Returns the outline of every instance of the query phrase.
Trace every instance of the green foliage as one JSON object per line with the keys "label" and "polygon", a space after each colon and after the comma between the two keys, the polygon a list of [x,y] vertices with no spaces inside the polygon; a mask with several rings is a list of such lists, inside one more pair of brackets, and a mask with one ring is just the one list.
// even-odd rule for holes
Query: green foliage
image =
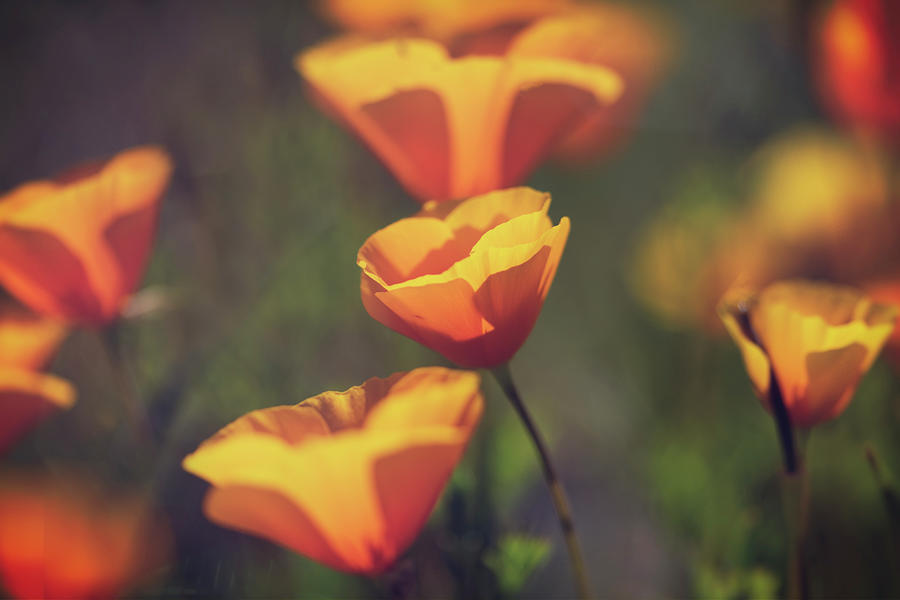
{"label": "green foliage", "polygon": [[543,565],[549,557],[552,547],[548,540],[519,534],[509,534],[500,539],[496,548],[486,555],[484,559],[485,563],[494,573],[497,579],[499,589],[505,596],[514,597],[518,595],[531,575]]}

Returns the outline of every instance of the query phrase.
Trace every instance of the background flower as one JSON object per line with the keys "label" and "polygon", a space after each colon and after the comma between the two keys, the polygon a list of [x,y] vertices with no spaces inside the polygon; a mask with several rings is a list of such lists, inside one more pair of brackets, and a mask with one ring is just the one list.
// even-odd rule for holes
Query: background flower
{"label": "background flower", "polygon": [[421,201],[457,199],[519,184],[550,151],[558,138],[574,128],[594,108],[612,103],[622,91],[621,79],[607,67],[553,57],[517,55],[451,57],[445,47],[431,40],[399,38],[380,41],[340,38],[305,51],[296,58],[296,66],[330,112],[364,140],[412,195]]}
{"label": "background flower", "polygon": [[25,183],[0,198],[0,282],[15,296],[34,311],[48,316],[91,325],[100,325],[115,319],[142,276],[154,235],[159,203],[172,169],[168,155],[155,148],[138,148],[122,152],[106,162],[74,169],[53,180]]}

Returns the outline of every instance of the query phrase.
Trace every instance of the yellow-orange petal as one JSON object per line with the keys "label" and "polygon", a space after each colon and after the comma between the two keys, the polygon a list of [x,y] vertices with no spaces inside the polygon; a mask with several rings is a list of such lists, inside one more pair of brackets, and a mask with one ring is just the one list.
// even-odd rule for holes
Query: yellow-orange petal
{"label": "yellow-orange petal", "polygon": [[[267,538],[334,568],[347,571],[373,573],[388,567],[410,543],[423,525],[461,454],[481,414],[482,402],[477,374],[428,367],[382,380],[375,378],[344,393],[328,392],[294,406],[260,410],[237,420],[254,419],[254,427],[230,426],[183,460],[185,469],[209,481],[213,487],[204,504],[207,516],[217,523]],[[301,436],[286,435],[279,422],[291,411],[315,410],[330,424],[330,433]]]}
{"label": "yellow-orange petal", "polygon": [[768,408],[768,397],[770,385],[770,375],[771,365],[765,352],[760,346],[749,326],[749,319],[748,314],[752,300],[746,297],[742,299],[732,298],[720,305],[719,314],[729,334],[738,346],[750,379],[757,394],[763,401],[764,405]]}
{"label": "yellow-orange petal", "polygon": [[49,361],[67,334],[67,329],[63,323],[34,314],[13,301],[0,300],[0,366],[16,367],[29,370],[39,370]]}
{"label": "yellow-orange petal", "polygon": [[167,524],[151,514],[146,500],[136,495],[112,492],[74,476],[69,480],[53,480],[21,475],[0,479],[0,580],[12,597],[31,600],[40,598],[73,600],[120,597],[164,563],[171,547]]}
{"label": "yellow-orange petal", "polygon": [[[400,221],[372,235],[360,251],[361,291],[364,306],[371,316],[392,329],[442,354],[457,364],[467,367],[492,367],[509,360],[524,342],[535,323],[556,272],[569,233],[570,221],[564,217],[555,227],[547,216],[550,200],[549,196],[527,188],[514,188],[487,194],[464,201],[427,205],[418,216]],[[423,274],[408,270],[408,278],[394,277],[401,271],[392,267],[406,260],[400,239],[414,237],[418,228],[426,238],[436,222],[443,222],[455,237],[445,242],[441,237],[442,248],[453,245],[455,254],[465,248],[468,254],[460,257],[440,271],[436,268]],[[450,262],[453,254],[446,254],[446,262]],[[379,260],[365,260],[378,254]],[[409,232],[398,238],[397,231]],[[421,254],[414,246],[413,255]],[[376,253],[374,247],[386,251]],[[391,243],[380,243],[383,238]]]}
{"label": "yellow-orange petal", "polygon": [[551,58],[473,56],[454,59],[442,45],[428,40],[404,38],[373,42],[343,39],[323,44],[300,54],[295,63],[300,72],[346,125],[364,140],[413,196],[421,200],[446,200],[476,195],[517,184],[551,148],[554,141],[589,109],[612,102],[621,94],[622,82],[616,74],[604,67]]}
{"label": "yellow-orange petal", "polygon": [[611,105],[595,108],[574,128],[563,136],[556,144],[555,155],[563,160],[581,162],[598,157],[616,145],[631,129],[651,89],[668,60],[672,45],[669,30],[656,15],[613,3],[593,3],[536,20],[512,37],[505,52],[514,56],[550,57],[606,66],[622,76],[624,84],[623,94]]}
{"label": "yellow-orange petal", "polygon": [[[741,347],[751,376],[764,401],[768,400],[766,390],[758,386],[762,365],[761,352],[770,364],[792,422],[795,426],[808,427],[837,416],[848,404],[860,378],[871,366],[893,329],[897,314],[896,308],[875,303],[854,289],[841,286],[801,281],[786,281],[772,284],[750,299],[743,308],[744,320],[726,320],[726,324]],[[752,351],[752,362],[747,355],[747,339],[760,352]]]}
{"label": "yellow-orange petal", "polygon": [[25,184],[0,198],[0,282],[23,303],[36,312],[53,317],[88,324],[102,324],[117,317],[128,296],[138,284],[149,254],[158,212],[158,203],[166,187],[172,168],[169,157],[158,148],[144,147],[125,151],[98,166],[66,175],[57,180]]}
{"label": "yellow-orange petal", "polygon": [[0,367],[0,437],[0,453],[7,448],[40,421],[59,409],[69,408],[75,402],[75,390],[68,382],[52,376],[12,367]]}

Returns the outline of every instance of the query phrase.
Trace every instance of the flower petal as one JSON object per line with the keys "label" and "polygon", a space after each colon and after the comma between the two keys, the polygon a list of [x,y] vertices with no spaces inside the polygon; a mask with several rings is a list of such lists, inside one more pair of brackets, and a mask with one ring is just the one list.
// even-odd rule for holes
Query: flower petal
{"label": "flower petal", "polygon": [[2,367],[0,371],[0,413],[3,417],[0,421],[0,451],[4,450],[31,428],[55,410],[68,408],[75,402],[75,390],[69,383],[55,377],[30,371],[7,367]]}

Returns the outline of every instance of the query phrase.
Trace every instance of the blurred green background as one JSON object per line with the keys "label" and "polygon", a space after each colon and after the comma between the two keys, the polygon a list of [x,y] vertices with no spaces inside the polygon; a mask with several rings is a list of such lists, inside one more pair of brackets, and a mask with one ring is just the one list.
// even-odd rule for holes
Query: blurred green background
{"label": "blurred green background", "polygon": [[[145,285],[166,294],[171,308],[125,325],[123,339],[164,449],[160,457],[142,455],[123,439],[124,420],[94,333],[76,332],[65,344],[52,369],[77,383],[81,399],[70,412],[52,417],[3,460],[9,465],[51,470],[79,466],[113,482],[154,480],[160,503],[173,521],[178,556],[145,595],[165,597],[288,598],[563,596],[572,594],[568,564],[549,497],[529,441],[493,381],[485,377],[489,412],[426,530],[394,571],[374,581],[338,574],[265,542],[208,524],[199,508],[205,485],[180,470],[180,459],[216,429],[249,410],[299,401],[318,392],[445,360],[370,319],[360,303],[356,251],[369,234],[418,208],[366,149],[312,106],[292,65],[293,55],[335,32],[305,3],[296,1],[238,2],[54,2],[0,3],[0,113],[0,190],[137,144],[158,143],[171,152],[176,166]],[[787,547],[779,490],[780,455],[773,424],[753,395],[737,350],[728,339],[668,328],[644,310],[629,292],[631,257],[644,226],[672,202],[723,208],[740,205],[746,194],[745,163],[759,146],[796,124],[825,122],[811,91],[795,15],[807,3],[680,0],[655,4],[675,26],[677,53],[626,144],[614,155],[578,171],[546,164],[527,183],[553,194],[552,217],[570,216],[573,232],[547,302],[533,334],[511,364],[522,392],[548,437],[569,493],[596,591],[603,597],[771,598],[782,590]],[[900,385],[887,366],[878,362],[865,379],[845,415],[814,430],[809,449],[812,490],[811,566],[814,597],[873,597],[899,594],[885,507],[863,450],[870,443],[887,474],[900,467],[896,431]]]}

